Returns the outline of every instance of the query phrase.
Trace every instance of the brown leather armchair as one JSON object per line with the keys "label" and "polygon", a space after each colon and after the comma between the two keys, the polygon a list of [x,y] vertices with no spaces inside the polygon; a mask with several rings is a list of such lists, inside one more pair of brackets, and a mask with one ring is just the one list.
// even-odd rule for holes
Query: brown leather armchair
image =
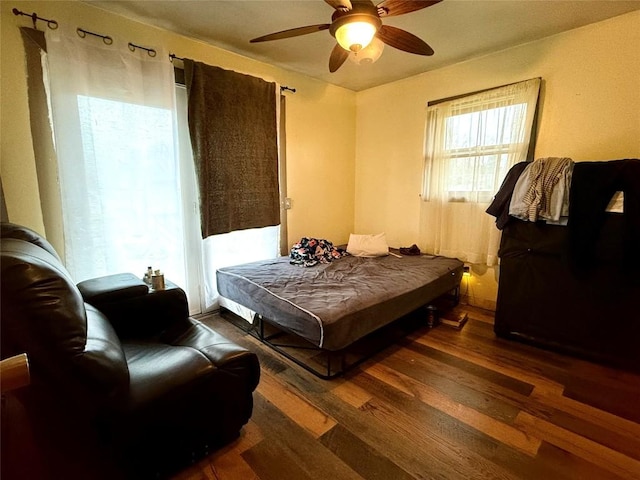
{"label": "brown leather armchair", "polygon": [[[252,395],[259,381],[260,369],[256,355],[226,339],[202,323],[189,317],[186,296],[180,288],[172,285],[165,291],[149,293],[145,284],[132,275],[117,275],[75,284],[51,245],[37,233],[18,225],[3,222],[1,236],[1,358],[26,353],[30,359],[31,385],[19,392],[48,458],[43,461],[51,478],[81,476],[88,478],[127,476],[158,478],[169,474],[236,438],[252,414],[253,402]],[[86,458],[90,473],[64,473],[66,466]],[[109,470],[112,460],[117,460],[117,469]]]}

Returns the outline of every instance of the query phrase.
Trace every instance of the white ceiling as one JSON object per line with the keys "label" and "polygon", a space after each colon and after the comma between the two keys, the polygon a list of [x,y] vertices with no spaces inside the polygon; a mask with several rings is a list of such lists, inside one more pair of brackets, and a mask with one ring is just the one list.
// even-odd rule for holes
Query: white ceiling
{"label": "white ceiling", "polygon": [[[271,33],[301,26],[330,23],[333,9],[322,0],[176,0],[172,1],[136,0],[88,0],[92,5],[205,42],[242,55],[353,90],[358,91],[487,54],[640,9],[640,0],[446,0],[427,8],[400,16],[383,18],[383,23],[409,31],[426,41],[436,52],[430,57],[414,55],[386,46],[381,58],[372,65],[359,66],[348,61],[335,73],[329,73],[328,60],[335,41],[327,30],[293,38],[250,44],[250,39]],[[189,54],[176,51],[177,56]]]}

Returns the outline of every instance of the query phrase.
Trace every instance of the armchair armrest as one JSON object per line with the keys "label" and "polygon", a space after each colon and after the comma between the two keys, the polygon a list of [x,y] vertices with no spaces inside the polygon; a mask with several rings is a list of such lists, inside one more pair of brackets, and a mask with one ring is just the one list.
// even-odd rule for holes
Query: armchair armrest
{"label": "armchair armrest", "polygon": [[147,338],[160,333],[178,320],[189,318],[186,294],[179,286],[167,281],[165,290],[150,291],[147,285],[132,274],[120,274],[81,282],[78,286],[86,302],[91,304],[101,311],[111,322],[119,337],[124,338]]}
{"label": "armchair armrest", "polygon": [[147,294],[149,290],[148,286],[141,280],[131,273],[118,274],[100,277],[83,281],[76,285],[80,291],[85,302],[91,304],[97,308],[100,308],[101,304],[142,296]]}

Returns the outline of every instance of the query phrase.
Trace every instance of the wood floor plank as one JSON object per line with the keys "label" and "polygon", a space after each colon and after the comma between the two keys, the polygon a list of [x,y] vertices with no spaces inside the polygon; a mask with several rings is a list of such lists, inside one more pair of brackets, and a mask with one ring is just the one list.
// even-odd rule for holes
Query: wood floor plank
{"label": "wood floor plank", "polygon": [[531,397],[540,403],[569,414],[584,421],[596,426],[617,436],[621,437],[620,443],[624,443],[626,448],[635,453],[634,457],[640,460],[640,424],[634,422],[564,396],[534,389]]}
{"label": "wood floor plank", "polygon": [[268,400],[279,408],[282,412],[317,438],[321,436],[334,427],[337,423],[333,418],[310,403],[284,383],[279,381],[270,372],[263,372],[260,383],[257,390]]}
{"label": "wood floor plank", "polygon": [[485,323],[489,325],[492,330],[494,322],[494,312],[480,308],[467,305],[461,305],[458,309],[462,311],[466,311],[468,314],[470,319],[473,319]]}
{"label": "wood floor plank", "polygon": [[[613,448],[634,458],[640,457],[640,425],[565,397],[534,389],[531,397],[517,396],[509,394],[508,398],[504,399],[505,403],[512,402],[511,408],[506,408],[502,405],[496,405],[502,412],[509,411],[513,414],[512,421],[520,409],[524,409],[530,413],[534,412],[540,414],[545,419],[561,427],[568,427],[572,430],[598,442]],[[396,352],[384,360],[384,364],[394,366],[392,362],[394,358],[412,359],[414,370],[409,372],[409,376],[413,378],[442,390],[443,381],[434,380],[434,375],[428,375],[429,366],[427,362],[421,361],[410,354],[411,350],[406,349]],[[447,377],[444,383],[451,382],[455,386],[443,390],[450,392],[456,385],[465,385],[465,379],[450,370],[445,370]],[[489,396],[503,397],[504,391],[496,392],[494,386],[491,391],[486,390]],[[482,410],[467,404],[480,411],[489,414],[499,420],[508,420],[491,414],[491,410]],[[440,364],[433,367],[436,371],[444,369],[445,365]],[[404,373],[408,373],[406,366],[400,370]],[[483,388],[488,389],[485,382]]]}
{"label": "wood floor plank", "polygon": [[620,480],[620,477],[589,462],[582,458],[543,441],[535,458],[529,456],[503,445],[499,445],[492,460],[516,473],[519,477],[525,480],[538,480],[542,479],[557,480]]}
{"label": "wood floor plank", "polygon": [[336,455],[339,457],[355,471],[368,480],[412,480],[414,477],[398,466],[385,456],[367,444],[355,434],[346,429],[341,425],[337,425],[336,427],[321,437],[320,441]]}
{"label": "wood floor plank", "polygon": [[416,358],[421,362],[421,366],[428,369],[441,371],[443,375],[449,376],[457,382],[462,381],[470,376],[482,384],[496,385],[502,391],[511,391],[522,396],[527,396],[533,391],[534,385],[514,378],[486,367],[417,342],[410,342],[403,345],[406,347],[398,352],[406,357],[413,354],[417,354]]}
{"label": "wood floor plank", "polygon": [[514,480],[616,480],[640,477],[640,376],[494,336],[492,329],[492,313],[461,305],[457,308],[467,312],[470,318],[463,330],[421,327],[341,377],[330,381],[319,379],[214,314],[203,320],[228,338],[258,354],[263,378],[254,396],[254,414],[239,440],[176,475],[172,480],[290,480],[427,479],[458,480],[462,478]]}
{"label": "wood floor plank", "polygon": [[530,345],[525,343],[493,336],[477,335],[471,329],[462,335],[452,336],[440,330],[434,330],[432,338],[451,343],[458,348],[471,351],[517,365],[524,361],[540,375],[559,383],[565,383],[567,379],[567,369],[572,366],[574,359],[557,353]]}
{"label": "wood floor plank", "polygon": [[[462,424],[451,417],[444,415],[438,410],[425,406],[425,411],[415,408],[408,408],[397,396],[391,397],[385,396],[384,400],[396,406],[403,412],[408,412],[411,418],[422,419],[425,428],[432,429],[436,438],[440,438],[442,443],[456,445],[465,451],[472,451],[503,467],[518,478],[537,480],[544,478],[556,480],[564,479],[569,480],[597,478],[601,480],[618,478],[608,472],[604,471],[605,475],[593,477],[585,476],[576,476],[574,472],[593,472],[598,474],[600,469],[580,458],[564,451],[564,456],[555,456],[551,458],[541,457],[540,453],[534,458],[508,446],[497,442],[491,445],[490,439],[482,441],[479,437],[485,436],[480,431],[474,434],[459,428]],[[367,384],[368,375],[358,375],[357,380],[363,387]],[[381,394],[387,393],[384,388],[380,388],[378,384],[374,383],[371,388]],[[570,467],[562,468],[555,462],[559,459],[567,463]],[[442,478],[458,479],[462,477],[443,474]],[[491,478],[486,471],[487,478]]]}
{"label": "wood floor plank", "polygon": [[[555,381],[538,382],[535,388],[535,394],[530,397],[536,402],[522,407],[531,413],[535,410],[539,412],[547,411],[547,416],[552,415],[553,409],[558,409],[576,416],[587,416],[594,424],[610,428],[611,424],[607,425],[607,422],[616,421],[620,426],[618,431],[627,433],[634,432],[631,436],[631,440],[635,443],[637,439],[637,424],[628,421],[595,408],[590,408],[586,405],[572,400],[564,396],[564,389],[558,388]],[[523,372],[521,368],[513,365],[507,366],[497,363],[494,368],[506,374],[510,372],[515,377],[523,379],[531,376],[531,372]],[[464,355],[474,359],[479,363],[485,363],[488,368],[492,368],[486,360],[490,358],[464,348]],[[431,345],[445,350],[453,348],[446,344],[438,344],[438,339],[421,337],[418,342],[425,341],[425,343],[431,342]],[[622,408],[627,408],[635,402],[619,402],[615,405],[618,410]],[[537,372],[529,379],[533,384],[540,376]],[[570,381],[575,382],[575,378],[567,370],[566,378]],[[623,378],[628,378],[630,374],[622,373]],[[546,398],[541,401],[536,400],[542,396]],[[591,392],[597,392],[598,388],[594,388]],[[568,364],[574,360],[567,360]],[[575,360],[581,363],[585,361]],[[640,378],[632,375],[632,378]],[[616,417],[615,421],[611,417]]]}
{"label": "wood floor plank", "polygon": [[331,390],[332,393],[347,403],[357,408],[360,408],[372,398],[372,394],[362,389],[351,382],[347,381],[342,381],[333,388]]}
{"label": "wood floor plank", "polygon": [[[433,453],[440,442],[439,437],[435,434],[428,440],[412,431],[408,433],[406,429],[400,428],[391,428],[385,420],[386,414],[380,414],[379,410],[384,409],[393,412],[393,408],[370,402],[357,409],[332,394],[326,394],[313,399],[323,408],[331,408],[332,416],[342,425],[377,451],[383,453],[389,460],[417,478],[459,478],[464,473],[471,473],[468,469],[459,467],[461,463],[457,459],[454,466],[442,461],[443,455]],[[368,382],[362,382],[363,378],[371,379],[373,378],[361,372],[352,372],[349,379],[365,390],[378,393],[380,385],[376,385],[373,389],[368,388]],[[440,421],[438,412],[423,404],[425,409],[431,409],[428,418],[436,423]],[[415,423],[417,418],[422,418],[420,413],[404,419],[405,425]],[[394,417],[393,413],[388,413],[389,417]],[[456,449],[456,459],[459,454]],[[458,428],[457,424],[452,428]]]}
{"label": "wood floor plank", "polygon": [[241,457],[241,454],[258,443],[263,439],[261,431],[253,421],[249,420],[242,430],[239,438],[235,441],[211,454],[211,455],[188,468],[173,477],[173,480],[248,480],[257,478],[252,470]]}
{"label": "wood floor plank", "polygon": [[[403,349],[386,358],[380,363],[413,379],[438,390],[453,400],[458,402],[506,423],[511,423],[521,409],[512,402],[505,401],[497,395],[493,395],[493,389],[488,389],[488,383],[477,379],[468,374],[434,361],[418,358],[413,355],[406,355],[412,351]],[[495,386],[496,390],[501,390],[500,386]],[[447,375],[442,375],[444,370]]]}
{"label": "wood floor plank", "polygon": [[577,417],[560,410],[555,410],[551,415],[537,417],[564,429],[569,431],[635,459],[640,461],[640,444],[637,439],[631,437],[629,432],[622,432],[611,430],[589,422],[586,418]]}
{"label": "wood floor plank", "polygon": [[[331,408],[332,415],[338,422],[360,438],[377,451],[383,452],[389,460],[417,478],[458,478],[462,474],[472,474],[475,470],[459,466],[466,463],[457,461],[455,467],[442,461],[443,455],[433,452],[439,448],[439,437],[434,434],[427,438],[423,435],[416,435],[415,431],[407,432],[406,428],[391,429],[385,420],[386,414],[381,415],[380,410],[393,411],[392,407],[384,406],[374,400],[357,408],[332,394],[313,398],[322,408]],[[349,381],[354,383],[364,391],[370,392],[372,397],[380,393],[379,385],[373,388],[367,388],[367,383],[361,383],[362,377],[373,378],[361,372],[352,372],[349,376]],[[415,419],[423,416],[419,414],[403,417],[405,426],[416,424]],[[443,416],[431,409],[428,418],[442,424]],[[471,438],[473,434],[469,432],[459,432]],[[475,455],[471,454],[476,463],[482,463]],[[456,422],[451,428],[456,429],[462,425]],[[474,450],[476,445],[473,440],[469,442],[474,445]],[[393,413],[387,413],[390,417],[394,417]],[[499,475],[497,478],[510,478]],[[461,454],[456,450],[456,457]],[[422,404],[426,409],[431,407]],[[321,402],[326,402],[326,406]]]}
{"label": "wood floor plank", "polygon": [[638,400],[640,396],[640,375],[623,372],[619,379],[611,379],[608,375],[610,369],[604,370],[604,375],[599,375],[603,370],[599,368],[588,373],[588,378],[580,378],[572,377],[568,381],[564,392],[564,396],[595,407],[604,411],[616,412],[616,415],[636,423],[640,423],[640,408],[638,408]]}
{"label": "wood floor plank", "polygon": [[[422,460],[421,466],[414,465],[405,458],[395,463],[419,478],[431,478],[440,476],[444,478],[484,478],[509,479],[518,478],[501,466],[488,460],[497,445],[491,438],[415,398],[411,398],[397,390],[382,386],[379,382],[377,388],[380,393],[386,390],[385,398],[375,398],[366,404],[366,412],[378,422],[386,426],[386,429],[410,444],[413,450],[411,455]],[[359,383],[376,378],[364,373],[356,378]],[[422,418],[422,422],[416,422],[415,418]],[[451,462],[450,458],[456,458],[455,462]],[[404,399],[398,395],[405,395]]]}
{"label": "wood floor plank", "polygon": [[621,453],[599,444],[567,430],[535,417],[525,412],[521,412],[516,420],[516,424],[531,434],[539,437],[556,446],[581,457],[588,459],[596,465],[625,479],[634,480],[640,479],[640,462]]}
{"label": "wood floor plank", "polygon": [[421,401],[481,432],[503,443],[532,456],[536,454],[541,442],[540,439],[526,433],[458,402],[443,394],[430,386],[418,382],[403,374],[393,370],[381,364],[377,364],[366,370],[367,373],[404,392],[417,398]]}
{"label": "wood floor plank", "polygon": [[212,464],[213,478],[216,480],[259,480],[260,478],[254,470],[244,459],[241,454],[236,455],[229,455],[224,457],[216,463]]}
{"label": "wood floor plank", "polygon": [[242,454],[243,459],[252,469],[260,480],[277,480],[288,479],[311,480],[318,478],[309,473],[301,466],[297,463],[290,460],[290,454],[285,448],[278,444],[268,441],[264,441]]}
{"label": "wood floor plank", "polygon": [[[480,392],[495,400],[488,408],[479,410],[507,423],[511,423],[519,411],[524,410],[536,415],[537,414],[547,417],[553,413],[553,409],[547,406],[531,400],[529,395],[533,390],[533,386],[460,359],[420,344],[413,343],[393,356],[413,360],[414,369],[409,375],[425,384],[430,384],[444,392],[459,386]],[[505,411],[495,414],[494,409],[504,406]],[[443,381],[437,380],[437,375],[442,375]],[[423,354],[415,358],[415,352]],[[454,385],[447,387],[447,382]]]}
{"label": "wood floor plank", "polygon": [[310,479],[330,478],[332,480],[361,480],[362,478],[338,457],[323,445],[307,430],[288,417],[275,405],[258,393],[254,397],[254,420],[264,435],[264,440],[241,454],[244,459],[258,475],[261,480],[279,480],[291,478]]}
{"label": "wood floor plank", "polygon": [[252,468],[246,463],[242,457],[243,453],[259,443],[263,441],[264,437],[261,430],[251,419],[244,427],[239,440],[226,447],[221,451],[215,453],[211,458],[211,466],[216,480],[253,480],[258,478]]}
{"label": "wood floor plank", "polygon": [[415,339],[416,342],[431,347],[458,357],[486,368],[535,386],[553,392],[562,393],[564,386],[560,383],[549,379],[533,371],[528,371],[520,366],[509,360],[504,358],[493,358],[474,351],[459,348],[449,342],[434,339],[426,334]]}
{"label": "wood floor plank", "polygon": [[[551,365],[563,367],[569,364],[572,360],[564,356],[549,350],[543,350],[524,343],[497,337],[493,329],[493,325],[475,320],[469,316],[469,320],[462,330],[460,330],[456,336],[448,336],[455,340],[459,346],[464,347],[469,345],[478,346],[483,346],[490,350],[494,350],[497,348],[501,351],[510,353],[517,357],[523,355],[534,358],[543,365]],[[439,328],[434,331],[434,338],[441,338],[444,331]]]}

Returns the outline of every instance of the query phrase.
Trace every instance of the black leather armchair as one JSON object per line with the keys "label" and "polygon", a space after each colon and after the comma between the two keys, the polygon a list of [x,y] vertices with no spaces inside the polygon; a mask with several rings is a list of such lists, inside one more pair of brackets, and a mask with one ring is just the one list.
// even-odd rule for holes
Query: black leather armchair
{"label": "black leather armchair", "polygon": [[32,377],[30,386],[20,392],[39,439],[47,438],[46,449],[55,451],[44,461],[52,479],[62,474],[71,479],[75,474],[60,473],[69,462],[77,463],[88,455],[98,455],[87,461],[93,471],[76,475],[86,478],[117,475],[103,467],[115,458],[124,467],[123,476],[164,476],[237,437],[252,414],[252,394],[259,382],[260,368],[256,355],[231,342],[200,322],[189,317],[186,296],[181,289],[173,285],[164,291],[150,293],[144,283],[132,275],[117,275],[75,284],[51,245],[37,233],[18,225],[3,222],[1,237],[1,356],[5,358],[22,353],[28,353]]}

